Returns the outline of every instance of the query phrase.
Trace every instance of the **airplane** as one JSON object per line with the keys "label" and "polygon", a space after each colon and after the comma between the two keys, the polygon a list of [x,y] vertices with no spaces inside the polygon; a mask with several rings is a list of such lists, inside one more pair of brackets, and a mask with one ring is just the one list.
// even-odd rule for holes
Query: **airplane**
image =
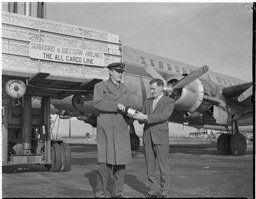
{"label": "airplane", "polygon": [[[245,136],[240,131],[253,133],[253,109],[254,99],[252,82],[246,82],[230,76],[215,72],[209,70],[208,66],[197,67],[155,55],[125,46],[123,46],[123,62],[126,65],[123,80],[131,94],[132,108],[136,110],[140,111],[146,98],[151,97],[149,86],[149,81],[153,78],[162,78],[165,84],[164,89],[167,95],[175,99],[175,107],[172,115],[169,120],[170,122],[182,124],[193,127],[225,131],[228,133],[221,134],[218,138],[217,148],[220,155],[244,155],[246,151],[247,145]],[[72,117],[77,117],[77,119],[96,127],[96,120],[98,112],[93,106],[93,91],[94,85],[103,79],[92,79],[83,83],[79,90],[70,91],[68,96],[62,99],[51,99],[51,104],[55,109],[55,113],[59,114],[60,118],[65,119]],[[134,125],[130,123],[131,145],[133,150],[138,149],[140,141],[135,131]]]}

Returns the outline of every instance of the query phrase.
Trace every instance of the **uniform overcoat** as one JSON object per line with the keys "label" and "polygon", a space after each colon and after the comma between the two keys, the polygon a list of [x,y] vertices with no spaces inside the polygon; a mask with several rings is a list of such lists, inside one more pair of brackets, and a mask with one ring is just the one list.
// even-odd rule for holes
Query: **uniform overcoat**
{"label": "uniform overcoat", "polygon": [[98,163],[106,162],[108,164],[119,165],[128,164],[132,162],[131,150],[130,139],[130,135],[128,131],[128,117],[120,111],[119,112],[117,107],[118,103],[122,104],[127,107],[130,106],[129,93],[124,83],[120,83],[119,88],[116,87],[110,79],[105,81],[102,81],[96,84],[94,88],[93,105],[100,113],[97,118],[97,136],[98,158]]}

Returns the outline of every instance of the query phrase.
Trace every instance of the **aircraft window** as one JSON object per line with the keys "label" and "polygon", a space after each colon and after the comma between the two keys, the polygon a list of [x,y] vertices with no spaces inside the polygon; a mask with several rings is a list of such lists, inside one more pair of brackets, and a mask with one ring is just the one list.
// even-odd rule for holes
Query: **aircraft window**
{"label": "aircraft window", "polygon": [[226,84],[227,86],[227,81],[226,83],[225,79],[223,79],[224,84]]}
{"label": "aircraft window", "polygon": [[229,79],[227,80],[230,86],[232,86],[232,84],[230,80]]}
{"label": "aircraft window", "polygon": [[183,74],[186,74],[187,73],[185,68],[183,68]]}
{"label": "aircraft window", "polygon": [[212,80],[210,76],[208,75],[207,75],[210,80]]}
{"label": "aircraft window", "polygon": [[222,82],[220,77],[216,77],[217,81],[221,84]]}
{"label": "aircraft window", "polygon": [[167,64],[167,67],[169,71],[172,71],[172,68],[170,64]]}
{"label": "aircraft window", "polygon": [[180,73],[179,72],[179,68],[180,67],[176,66],[175,67],[176,72]]}

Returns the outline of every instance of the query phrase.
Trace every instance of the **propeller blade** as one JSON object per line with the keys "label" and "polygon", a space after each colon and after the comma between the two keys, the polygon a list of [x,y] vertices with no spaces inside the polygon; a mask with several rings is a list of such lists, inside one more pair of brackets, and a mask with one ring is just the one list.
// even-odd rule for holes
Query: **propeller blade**
{"label": "propeller blade", "polygon": [[153,78],[155,78],[162,79],[164,83],[164,88],[163,90],[168,93],[171,94],[173,90],[172,87],[168,87],[167,84],[166,80],[156,71],[153,67],[146,64],[145,64],[144,68],[149,75]]}
{"label": "propeller blade", "polygon": [[209,70],[209,67],[206,65],[194,71],[180,80],[179,82],[172,87],[168,86],[166,81],[153,67],[146,64],[145,64],[144,68],[149,75],[153,78],[158,78],[163,80],[164,84],[164,91],[170,93],[168,94],[172,93],[173,89],[178,89],[183,87],[195,80],[204,74]]}
{"label": "propeller blade", "polygon": [[241,102],[245,100],[252,95],[252,86],[251,86],[246,90],[238,97],[238,101]]}
{"label": "propeller blade", "polygon": [[209,67],[206,65],[204,65],[204,66],[194,71],[180,80],[178,83],[173,86],[173,89],[177,89],[182,88],[192,82],[200,77],[204,74],[209,70]]}
{"label": "propeller blade", "polygon": [[158,78],[163,80],[166,87],[167,83],[166,81],[153,67],[146,64],[145,64],[144,68],[149,75],[153,78]]}

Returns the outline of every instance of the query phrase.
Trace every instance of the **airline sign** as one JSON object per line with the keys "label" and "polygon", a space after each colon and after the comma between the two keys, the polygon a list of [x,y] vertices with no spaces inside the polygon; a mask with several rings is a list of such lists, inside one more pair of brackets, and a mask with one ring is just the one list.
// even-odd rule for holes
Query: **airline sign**
{"label": "airline sign", "polygon": [[104,66],[105,64],[105,60],[104,53],[102,52],[98,52],[90,50],[86,50],[78,48],[73,48],[42,43],[30,42],[29,47],[29,56],[32,58],[50,61],[61,62],[77,64],[89,65]]}

